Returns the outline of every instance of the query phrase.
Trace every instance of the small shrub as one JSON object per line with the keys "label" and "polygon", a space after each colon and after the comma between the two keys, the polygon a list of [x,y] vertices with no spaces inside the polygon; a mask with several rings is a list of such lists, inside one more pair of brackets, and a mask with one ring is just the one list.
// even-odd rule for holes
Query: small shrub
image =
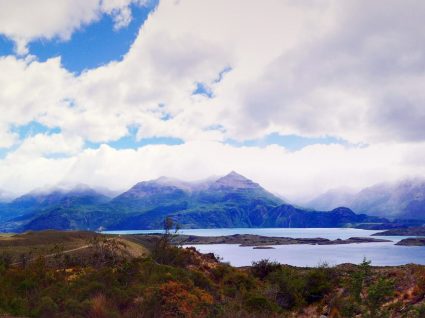
{"label": "small shrub", "polygon": [[281,268],[281,266],[279,263],[271,261],[268,259],[263,259],[255,263],[254,261],[252,264],[251,271],[254,276],[258,278],[263,279],[269,275],[271,273]]}
{"label": "small shrub", "polygon": [[362,263],[358,267],[356,271],[351,274],[348,282],[348,286],[352,296],[357,303],[361,303],[362,299],[362,292],[365,286],[370,282],[371,276],[371,265],[370,267],[371,262],[364,259]]}
{"label": "small shrub", "polygon": [[41,317],[52,317],[57,315],[58,311],[58,305],[53,301],[51,297],[47,296],[43,296],[45,297],[42,297],[38,306],[35,312],[36,312],[36,316]]}
{"label": "small shrub", "polygon": [[370,313],[372,317],[378,317],[379,310],[381,306],[389,296],[391,296],[394,292],[394,283],[388,279],[380,278],[376,282],[369,287],[367,293],[367,305],[369,309]]}
{"label": "small shrub", "polygon": [[290,309],[294,307],[299,307],[305,304],[305,301],[303,295],[306,283],[305,278],[294,270],[290,268],[283,268],[270,274],[267,279],[272,285],[276,285],[277,287],[276,301],[278,305],[285,309]]}
{"label": "small shrub", "polygon": [[244,306],[248,312],[270,313],[276,311],[278,307],[274,304],[268,299],[263,296],[259,295],[248,295],[245,300],[244,302]]}
{"label": "small shrub", "polygon": [[249,291],[252,289],[256,286],[255,281],[252,276],[248,275],[246,272],[236,271],[231,271],[224,276],[223,281],[224,285],[233,287],[240,291]]}
{"label": "small shrub", "polygon": [[330,292],[332,288],[335,284],[335,280],[333,276],[332,270],[326,264],[310,270],[306,275],[306,283],[304,291],[304,296],[307,302],[310,303],[317,301],[323,298],[326,294]]}
{"label": "small shrub", "polygon": [[12,256],[10,254],[6,253],[2,253],[2,255],[0,255],[0,272],[4,271],[5,270],[9,269],[10,265],[12,262]]}
{"label": "small shrub", "polygon": [[210,313],[213,307],[213,299],[211,295],[196,287],[190,288],[178,282],[170,281],[161,285],[150,294],[144,308],[148,311],[143,312],[149,317],[152,315],[165,318],[178,317],[183,317],[192,318],[206,316]]}

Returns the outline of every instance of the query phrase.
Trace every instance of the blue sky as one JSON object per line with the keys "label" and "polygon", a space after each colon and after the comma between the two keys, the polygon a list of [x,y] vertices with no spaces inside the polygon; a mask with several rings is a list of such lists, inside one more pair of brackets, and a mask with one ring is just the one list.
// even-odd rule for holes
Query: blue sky
{"label": "blue sky", "polygon": [[[140,29],[151,11],[154,10],[157,4],[152,2],[147,7],[141,6],[131,5],[132,19],[129,25],[118,30],[114,30],[114,23],[112,17],[108,15],[103,15],[100,20],[89,25],[75,32],[69,41],[55,40],[41,40],[35,41],[29,44],[29,49],[30,53],[36,56],[39,61],[43,61],[56,56],[60,56],[63,67],[70,71],[77,74],[85,70],[95,68],[113,61],[120,61],[127,52],[134,41]],[[1,51],[5,51],[10,50],[10,42],[1,44]]]}
{"label": "blue sky", "polygon": [[321,144],[325,145],[334,144],[349,145],[346,141],[333,137],[316,137],[312,138],[299,136],[295,135],[281,135],[276,133],[272,133],[260,139],[248,140],[240,142],[233,140],[226,141],[231,145],[239,147],[243,146],[248,147],[265,147],[272,144],[283,146],[287,149],[292,151],[299,150],[307,146],[317,144]]}
{"label": "blue sky", "polygon": [[3,35],[0,35],[0,52],[1,56],[13,55],[12,54],[14,53],[14,45],[13,41],[9,39]]}

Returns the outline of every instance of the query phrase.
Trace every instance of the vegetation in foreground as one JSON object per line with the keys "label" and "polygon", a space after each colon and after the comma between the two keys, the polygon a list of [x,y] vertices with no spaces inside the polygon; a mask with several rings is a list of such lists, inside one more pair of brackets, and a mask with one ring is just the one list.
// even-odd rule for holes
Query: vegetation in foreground
{"label": "vegetation in foreground", "polygon": [[120,238],[97,235],[85,243],[87,247],[67,254],[62,248],[42,256],[13,258],[7,251],[0,258],[0,315],[9,315],[29,317],[243,317],[373,317],[425,317],[425,267],[413,265],[387,268],[371,267],[369,262],[365,261],[359,265],[342,265],[333,268],[323,265],[313,268],[295,268],[263,260],[248,268],[235,268],[219,262],[214,255],[202,255],[192,249],[183,249],[169,244],[172,234],[168,233],[150,244],[147,254],[135,254],[133,243]]}

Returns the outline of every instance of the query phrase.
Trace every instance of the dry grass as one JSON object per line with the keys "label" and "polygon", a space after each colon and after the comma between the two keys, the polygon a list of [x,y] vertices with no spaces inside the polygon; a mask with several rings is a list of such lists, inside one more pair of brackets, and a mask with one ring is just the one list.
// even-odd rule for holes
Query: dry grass
{"label": "dry grass", "polygon": [[147,248],[135,242],[127,240],[122,237],[118,237],[120,238],[115,238],[124,245],[127,251],[131,257],[144,257],[148,255],[150,253]]}
{"label": "dry grass", "polygon": [[47,230],[49,231],[30,232],[19,234],[0,235],[0,255],[5,253],[11,255],[14,261],[17,261],[20,256],[24,254],[30,254],[31,258],[64,252],[72,254],[83,254],[88,253],[90,249],[87,249],[90,240],[97,236],[113,238],[120,242],[125,248],[130,257],[142,257],[149,254],[148,250],[140,244],[134,241],[130,241],[123,237],[111,236],[107,236],[93,232],[83,231],[61,231]]}
{"label": "dry grass", "polygon": [[[4,238],[11,237],[17,234],[13,233],[0,233],[0,238]],[[0,316],[0,317],[4,317],[2,316]]]}
{"label": "dry grass", "polygon": [[35,257],[52,253],[53,251],[66,250],[70,250],[78,248],[87,244],[87,241],[96,233],[84,232],[71,232],[49,231],[42,231],[40,232],[30,232],[0,237],[0,254],[6,253],[10,255],[15,259],[23,254],[30,254]]}

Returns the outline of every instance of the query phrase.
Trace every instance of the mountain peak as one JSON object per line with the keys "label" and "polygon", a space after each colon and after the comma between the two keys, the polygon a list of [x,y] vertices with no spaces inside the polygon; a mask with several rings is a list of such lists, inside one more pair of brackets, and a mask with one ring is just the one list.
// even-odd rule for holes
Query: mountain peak
{"label": "mountain peak", "polygon": [[157,179],[152,181],[154,183],[159,185],[164,186],[174,187],[188,192],[192,191],[192,185],[188,182],[180,180],[180,179],[163,176],[162,176]]}
{"label": "mountain peak", "polygon": [[232,171],[225,176],[226,177],[239,178],[248,179],[246,178],[240,174],[234,171]]}
{"label": "mountain peak", "polygon": [[340,207],[333,209],[331,212],[337,213],[344,216],[351,216],[356,214],[350,209],[346,207]]}
{"label": "mountain peak", "polygon": [[212,185],[212,187],[217,188],[231,188],[248,189],[259,188],[260,186],[256,183],[250,180],[234,171],[231,171],[230,173],[222,177],[215,181]]}

